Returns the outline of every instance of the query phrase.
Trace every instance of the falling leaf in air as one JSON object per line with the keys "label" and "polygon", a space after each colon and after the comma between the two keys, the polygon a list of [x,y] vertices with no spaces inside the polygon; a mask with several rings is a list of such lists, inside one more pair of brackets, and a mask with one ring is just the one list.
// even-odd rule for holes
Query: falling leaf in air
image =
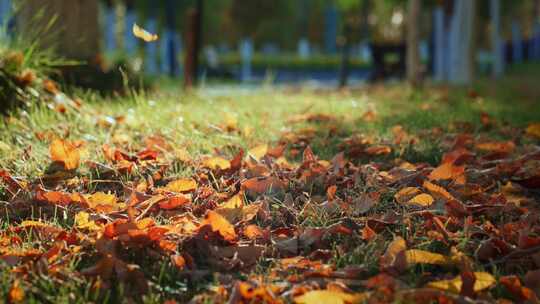
{"label": "falling leaf in air", "polygon": [[[460,293],[463,283],[460,275],[450,280],[444,280],[431,282],[426,286],[438,289],[454,293]],[[474,272],[475,280],[474,286],[473,288],[474,292],[478,292],[488,288],[492,286],[496,283],[496,279],[490,274],[486,272]]]}
{"label": "falling leaf in air", "polygon": [[136,24],[134,22],[132,30],[134,35],[134,36],[143,40],[146,42],[152,42],[158,40],[158,38],[159,38],[157,34],[153,34],[140,27]]}
{"label": "falling leaf in air", "polygon": [[72,142],[59,139],[55,139],[50,145],[49,149],[51,158],[55,162],[63,163],[64,169],[69,170],[73,170],[78,168],[80,160],[79,144]]}

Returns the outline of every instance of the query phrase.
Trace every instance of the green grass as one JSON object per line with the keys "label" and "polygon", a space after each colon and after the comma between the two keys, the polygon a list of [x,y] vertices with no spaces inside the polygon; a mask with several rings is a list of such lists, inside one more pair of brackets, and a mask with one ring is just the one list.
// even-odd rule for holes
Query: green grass
{"label": "green grass", "polygon": [[[266,87],[246,92],[233,88],[221,92],[211,88],[187,92],[171,87],[153,93],[135,92],[126,97],[104,98],[90,92],[78,92],[84,102],[82,108],[62,114],[51,110],[44,104],[36,104],[7,116],[0,126],[0,168],[9,170],[12,175],[34,181],[44,174],[50,164],[48,148],[50,140],[41,138],[59,137],[85,141],[85,153],[82,160],[105,163],[101,147],[105,144],[125,148],[130,152],[136,152],[145,146],[145,139],[155,135],[165,138],[171,148],[165,152],[165,158],[173,164],[166,172],[166,177],[189,176],[192,171],[177,160],[177,153],[185,149],[194,160],[205,154],[216,154],[216,149],[231,158],[239,148],[248,149],[260,144],[269,142],[276,145],[284,133],[310,129],[314,135],[309,145],[321,159],[330,159],[343,148],[343,140],[355,136],[372,136],[379,142],[392,141],[392,127],[400,125],[410,134],[418,138],[418,142],[377,160],[390,161],[397,157],[414,162],[440,163],[444,134],[468,131],[478,136],[480,130],[498,138],[511,138],[512,134],[504,131],[507,126],[524,128],[529,122],[540,121],[539,94],[535,82],[540,76],[540,66],[517,67],[507,78],[496,82],[486,79],[476,82],[472,89],[478,97],[471,97],[469,89],[430,86],[414,91],[402,84],[368,87],[342,91]],[[118,285],[104,293],[96,293],[89,282],[66,279],[64,281],[36,274],[32,286],[23,285],[28,292],[27,303],[82,303],[91,301],[115,303],[124,300],[124,288]],[[134,256],[152,284],[152,292],[138,301],[146,303],[159,303],[169,298],[179,298],[186,300],[213,284],[213,279],[207,277],[198,282],[189,282],[175,273],[166,260],[152,264]],[[402,227],[396,227],[383,232],[376,241],[359,245],[354,251],[340,254],[338,247],[346,242],[361,242],[344,238],[336,241],[333,261],[339,267],[363,264],[370,273],[376,273],[378,265],[376,257],[388,246],[385,240],[394,235],[413,237],[415,231],[408,231]],[[320,214],[298,219],[299,224],[304,227],[327,226],[335,223],[335,219],[321,211]],[[87,178],[91,185],[85,191],[99,190],[98,177],[84,163],[76,174],[81,178]],[[0,297],[6,294],[12,283],[9,267],[0,267]],[[328,121],[303,121],[292,124],[291,119],[303,114],[326,114],[331,116]],[[373,212],[382,213],[394,206],[392,193],[386,193]],[[61,227],[71,227],[72,221],[55,212],[47,220]],[[446,250],[443,245],[425,240],[421,248],[437,252]],[[426,269],[414,268],[408,274],[412,287],[420,280],[419,275]],[[486,129],[481,122],[481,113],[486,113],[493,119],[494,127]],[[79,256],[70,261],[69,271],[77,271],[84,267]],[[21,246],[27,248],[40,246],[30,233]],[[135,172],[130,176],[117,177],[124,182],[139,179],[145,172]],[[14,220],[2,214],[2,232]],[[363,117],[368,110],[376,113],[375,121],[366,121]],[[44,218],[40,210],[31,210],[32,218]],[[433,135],[433,128],[441,128],[440,136]],[[358,185],[358,193],[369,190],[363,185]],[[278,209],[282,204],[281,198],[272,203]],[[0,185],[0,200],[7,196]],[[121,117],[118,123],[105,123]],[[262,263],[257,272],[265,272]],[[227,131],[227,124],[234,129]],[[319,196],[325,193],[310,193]]]}
{"label": "green grass", "polygon": [[[481,129],[480,116],[483,111],[491,116],[495,121],[521,127],[539,118],[539,111],[534,102],[522,94],[524,83],[516,84],[511,76],[507,82],[495,84],[487,79],[475,85],[480,97],[475,99],[468,97],[466,90],[451,88],[429,89],[413,92],[406,86],[396,85],[341,92],[324,92],[305,90],[292,91],[287,89],[263,88],[244,93],[231,91],[221,95],[211,94],[205,90],[188,93],[173,89],[165,90],[155,94],[135,93],[131,96],[111,99],[104,99],[91,93],[83,94],[84,105],[79,113],[60,114],[50,110],[45,105],[35,105],[21,113],[14,114],[0,126],[0,166],[23,176],[35,176],[48,166],[48,142],[37,140],[38,133],[87,141],[88,159],[101,161],[100,146],[105,143],[112,144],[122,136],[126,138],[133,149],[139,148],[147,136],[160,135],[169,140],[175,148],[185,148],[194,157],[228,146],[239,146],[246,149],[265,142],[277,142],[284,131],[312,127],[317,135],[312,143],[314,150],[324,158],[331,158],[338,150],[338,144],[346,137],[360,133],[383,138],[391,138],[391,127],[401,124],[407,132],[414,133],[439,127],[445,130],[460,132],[452,123],[458,122],[471,124],[472,131]],[[437,162],[439,151],[435,145],[439,139],[429,138],[405,151],[405,157]],[[336,118],[328,122],[316,123],[305,122],[293,124],[287,121],[293,116],[308,113],[328,113]],[[223,126],[227,120],[236,120],[239,132],[224,132]],[[122,116],[126,122],[111,126],[103,125],[103,120]],[[362,120],[362,115],[369,110],[376,112],[377,118],[373,123]],[[253,133],[246,137],[242,129],[251,128]],[[533,82],[525,88],[534,91]],[[491,97],[495,90],[505,92]]]}

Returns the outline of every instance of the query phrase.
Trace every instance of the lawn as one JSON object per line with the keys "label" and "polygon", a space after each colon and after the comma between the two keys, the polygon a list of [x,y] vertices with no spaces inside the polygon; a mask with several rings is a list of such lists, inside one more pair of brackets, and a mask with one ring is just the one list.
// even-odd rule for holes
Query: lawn
{"label": "lawn", "polygon": [[186,92],[168,85],[151,92],[134,92],[106,99],[95,93],[65,89],[81,101],[65,104],[60,97],[48,104],[39,104],[11,113],[0,126],[0,298],[29,303],[97,303],[178,301],[247,303],[254,302],[342,303],[463,301],[505,299],[515,301],[531,300],[540,286],[540,261],[539,191],[540,89],[540,65],[516,67],[502,80],[481,79],[469,89],[430,85],[416,91],[402,84],[377,85],[341,90],[265,86],[257,89],[208,87]]}

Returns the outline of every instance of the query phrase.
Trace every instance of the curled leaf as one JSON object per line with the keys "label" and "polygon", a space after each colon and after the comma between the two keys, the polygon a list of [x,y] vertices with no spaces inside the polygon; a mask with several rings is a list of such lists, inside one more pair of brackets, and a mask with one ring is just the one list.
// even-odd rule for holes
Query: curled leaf
{"label": "curled leaf", "polygon": [[157,34],[153,34],[140,27],[136,24],[134,22],[132,29],[134,36],[143,40],[146,42],[152,42],[158,40],[158,38],[159,38]]}

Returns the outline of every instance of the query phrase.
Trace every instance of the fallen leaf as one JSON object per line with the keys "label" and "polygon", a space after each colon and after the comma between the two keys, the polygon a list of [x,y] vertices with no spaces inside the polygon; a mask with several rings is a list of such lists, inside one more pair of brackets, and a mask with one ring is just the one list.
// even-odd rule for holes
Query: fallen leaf
{"label": "fallen leaf", "polygon": [[102,227],[98,226],[95,221],[93,221],[89,220],[89,215],[87,212],[81,211],[75,215],[74,222],[75,227],[79,229],[84,229],[93,231],[97,231],[102,229]]}
{"label": "fallen leaf", "polygon": [[[463,285],[461,276],[458,276],[453,279],[437,281],[428,283],[427,286],[429,287],[438,289],[458,294],[461,292],[462,285]],[[475,280],[473,288],[474,292],[479,292],[492,286],[496,283],[496,279],[490,274],[486,272],[474,272]]]}
{"label": "fallen leaf", "polygon": [[258,161],[264,157],[268,152],[268,145],[266,144],[262,144],[253,148],[248,151],[248,154],[256,160]]}
{"label": "fallen leaf", "polygon": [[455,166],[454,164],[450,163],[443,163],[432,171],[428,177],[432,181],[452,179],[456,179],[464,174],[465,168],[465,166]]}
{"label": "fallen leaf", "polygon": [[423,193],[414,197],[406,203],[410,205],[414,205],[422,207],[427,207],[432,205],[434,201],[434,199],[431,195]]}
{"label": "fallen leaf", "polygon": [[255,177],[242,182],[241,187],[242,189],[250,192],[256,194],[262,194],[272,192],[277,192],[284,191],[287,185],[277,177],[273,177],[257,178]]}
{"label": "fallen leaf", "polygon": [[397,192],[394,196],[397,202],[403,204],[409,201],[409,200],[417,195],[421,194],[422,192],[419,188],[415,187],[406,187]]}
{"label": "fallen leaf", "polygon": [[538,123],[533,123],[529,124],[526,130],[526,134],[537,138],[540,138],[540,123],[536,122]]}
{"label": "fallen leaf", "polygon": [[207,226],[209,226],[213,232],[217,232],[226,240],[231,242],[236,240],[237,236],[233,226],[230,222],[218,213],[214,211],[210,210],[206,213],[204,220],[201,224],[200,228]]}
{"label": "fallen leaf", "polygon": [[197,182],[194,180],[190,178],[183,178],[171,182],[167,184],[166,189],[172,192],[182,193],[187,192],[194,191],[197,187]]}
{"label": "fallen leaf", "polygon": [[109,194],[102,192],[99,192],[86,196],[86,199],[90,208],[97,209],[99,206],[111,209],[115,209],[117,206],[117,199],[115,195],[113,194]]}
{"label": "fallen leaf", "polygon": [[405,252],[406,259],[408,264],[423,264],[440,265],[444,265],[451,264],[452,260],[448,257],[441,254],[434,253],[422,250],[413,249],[407,250]]}
{"label": "fallen leaf", "polygon": [[361,303],[367,299],[368,295],[367,293],[351,294],[336,290],[330,290],[315,290],[309,291],[300,296],[294,298],[295,303],[302,304],[317,304],[321,303],[330,304],[342,304],[357,303]]}
{"label": "fallen leaf", "polygon": [[80,156],[79,145],[73,142],[63,140],[59,139],[55,139],[50,145],[49,149],[51,158],[53,161],[62,163],[64,165],[64,169],[69,170],[73,170],[79,168]]}
{"label": "fallen leaf", "polygon": [[206,158],[202,163],[203,166],[212,170],[225,170],[230,169],[231,165],[230,161],[220,157],[213,157],[209,158]]}
{"label": "fallen leaf", "polygon": [[9,304],[10,303],[18,303],[24,301],[25,297],[25,294],[23,289],[21,288],[20,283],[18,279],[15,279],[9,290],[8,297]]}

